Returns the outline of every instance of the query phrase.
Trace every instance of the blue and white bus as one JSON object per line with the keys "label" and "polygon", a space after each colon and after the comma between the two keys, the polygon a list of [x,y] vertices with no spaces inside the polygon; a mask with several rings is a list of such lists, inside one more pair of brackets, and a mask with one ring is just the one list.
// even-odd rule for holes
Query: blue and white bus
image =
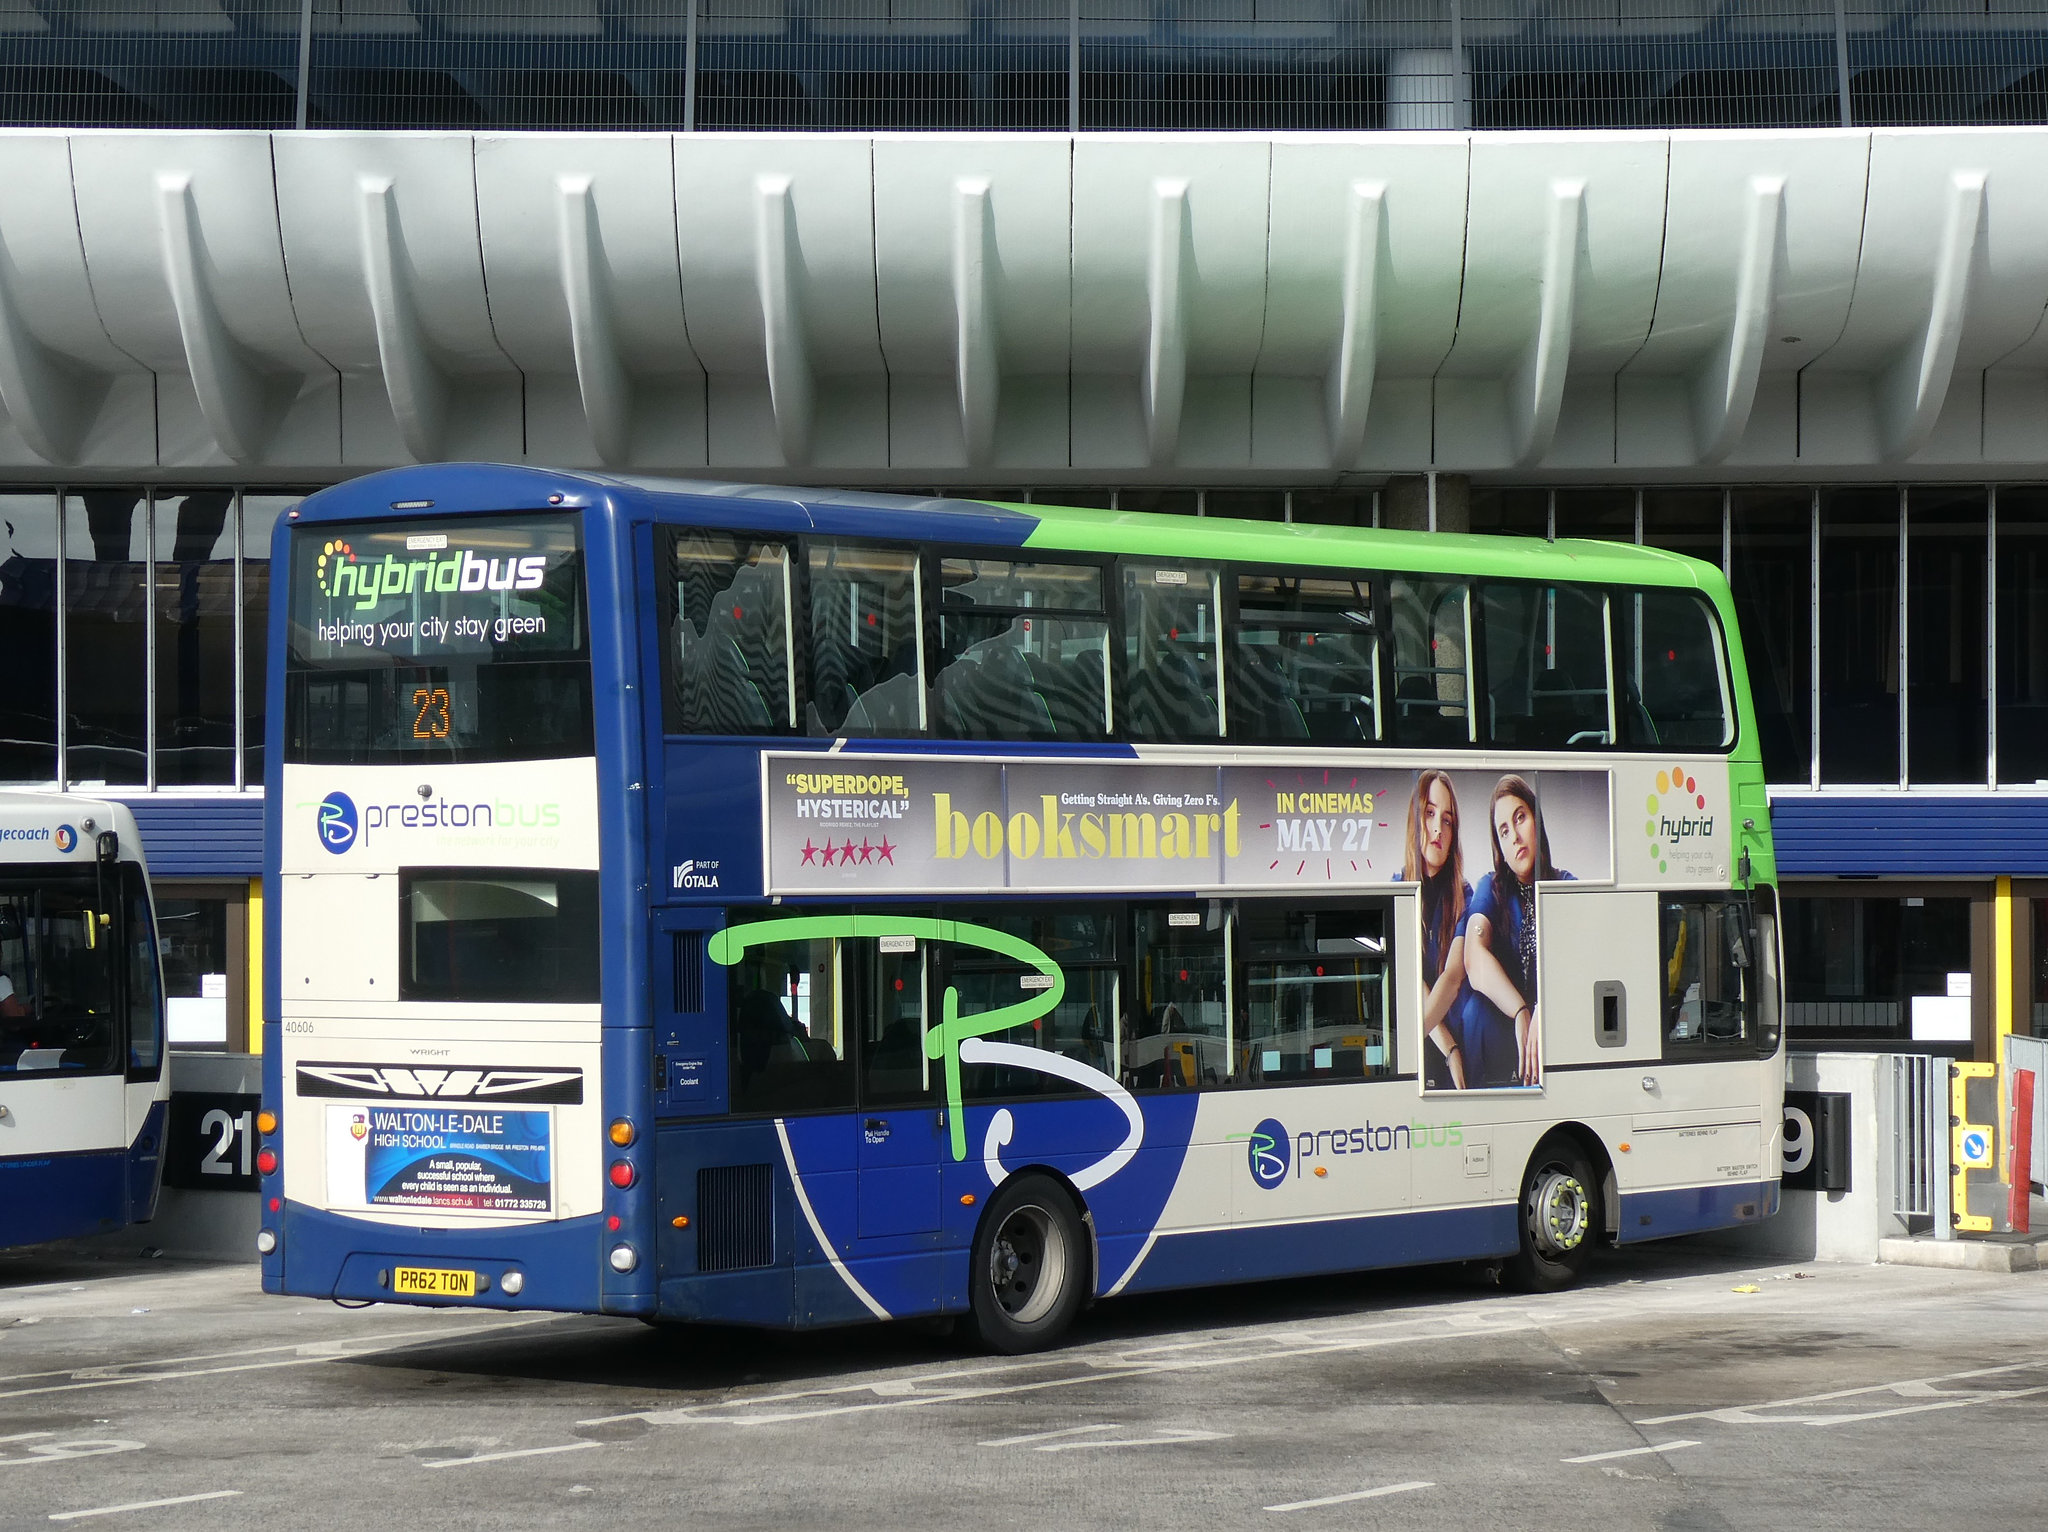
{"label": "blue and white bus", "polygon": [[1414,1262],[1489,1260],[1538,1287],[1572,1281],[1593,1248],[1763,1219],[1779,1199],[1782,1086],[1774,865],[1754,726],[1729,594],[1718,569],[1653,550],[679,482],[483,466],[385,472],[313,496],[281,523],[273,555],[290,579],[271,615],[262,1250],[268,1292],[794,1326],[961,1314],[997,1350],[1045,1346],[1100,1295]]}
{"label": "blue and white bus", "polygon": [[169,1086],[164,1063],[164,1001],[150,892],[136,820],[124,805],[56,794],[0,793],[0,1248],[110,1232],[153,1217],[158,1195]]}

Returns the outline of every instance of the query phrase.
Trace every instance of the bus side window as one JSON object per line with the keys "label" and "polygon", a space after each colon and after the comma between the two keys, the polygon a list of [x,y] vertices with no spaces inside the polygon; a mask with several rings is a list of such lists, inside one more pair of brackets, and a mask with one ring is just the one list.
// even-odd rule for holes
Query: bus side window
{"label": "bus side window", "polygon": [[[1124,1019],[1125,984],[1119,962],[1122,917],[1104,907],[985,907],[948,909],[945,914],[966,924],[993,928],[1026,942],[1060,966],[1065,980],[1061,1001],[1047,1014],[989,1037],[990,1041],[1057,1055],[1106,1073],[1113,1072],[1119,1029],[1128,1038],[1129,1022]],[[1044,989],[1044,975],[1039,968],[964,940],[950,946],[944,974],[933,983],[934,1003],[947,987],[955,990],[961,1016],[973,1016],[1018,1004]],[[1064,1077],[1023,1064],[979,1062],[962,1066],[962,1096],[968,1101],[1075,1094],[1083,1090]]]}
{"label": "bus side window", "polygon": [[1220,735],[1225,704],[1220,662],[1219,577],[1213,570],[1128,564],[1122,570],[1122,611],[1125,657],[1124,730],[1137,738],[1166,740],[1213,739]]}
{"label": "bus side window", "polygon": [[1135,990],[1123,1034],[1122,1072],[1125,1084],[1133,1088],[1187,1089],[1223,1084],[1230,1075],[1231,994],[1228,943],[1230,915],[1211,920],[1218,905],[1172,909],[1140,909],[1133,912],[1135,932]]}
{"label": "bus side window", "polygon": [[882,950],[886,946],[900,947],[906,943],[864,937],[842,944],[842,959],[851,970],[850,988],[855,992],[860,1038],[860,1100],[865,1108],[923,1103],[933,1094],[936,1066],[925,1053],[925,1035],[929,1027],[926,944],[916,942],[908,951]]}
{"label": "bus side window", "polygon": [[1603,748],[1614,744],[1614,731],[1610,700],[1606,593],[1574,587],[1488,581],[1482,588],[1481,625],[1486,693],[1486,739],[1496,746],[1517,749]]}
{"label": "bus side window", "polygon": [[1666,899],[1660,907],[1660,941],[1663,1055],[1668,1060],[1751,1052],[1757,1024],[1752,944],[1744,930],[1745,906],[1739,901],[1722,898]]}
{"label": "bus side window", "polygon": [[1380,732],[1377,684],[1378,649],[1372,589],[1368,580],[1246,573],[1236,577],[1236,609],[1230,637],[1228,684],[1230,737],[1253,742],[1281,742],[1304,739],[1353,744],[1378,740]]}
{"label": "bus side window", "polygon": [[1102,571],[1094,566],[1027,563],[961,557],[939,560],[938,654],[932,661],[931,721],[938,733],[966,739],[1049,738],[1102,738],[1108,733],[1108,626],[1104,612]]}
{"label": "bus side window", "polygon": [[1732,716],[1726,684],[1726,668],[1720,628],[1708,603],[1690,591],[1650,589],[1622,594],[1619,601],[1623,620],[1621,663],[1624,679],[1618,710],[1624,744],[1632,747],[1686,750],[1720,750],[1732,742]]}
{"label": "bus side window", "polygon": [[1394,1074],[1397,1065],[1387,1015],[1385,914],[1383,908],[1301,907],[1260,900],[1241,905],[1240,948],[1247,954],[1241,965],[1245,1009],[1236,1079],[1269,1084],[1377,1077]]}
{"label": "bus side window", "polygon": [[1471,705],[1470,590],[1464,583],[1396,574],[1389,582],[1393,635],[1393,739],[1396,744],[1412,747],[1466,746],[1476,742],[1475,719]]}
{"label": "bus side window", "polygon": [[920,734],[925,730],[926,697],[922,676],[921,563],[913,552],[820,538],[809,545],[810,694],[805,711],[805,732],[814,736],[895,736]]}
{"label": "bus side window", "polygon": [[665,727],[668,733],[734,734],[788,730],[795,724],[795,694],[789,654],[790,563],[786,549],[776,544],[742,540],[729,534],[692,529],[674,535],[668,590],[674,605],[665,656],[669,682],[665,697]]}
{"label": "bus side window", "polygon": [[736,1113],[845,1109],[854,1105],[854,1078],[847,1060],[847,992],[842,980],[842,942],[831,937],[764,944],[746,951],[728,979],[731,1109]]}

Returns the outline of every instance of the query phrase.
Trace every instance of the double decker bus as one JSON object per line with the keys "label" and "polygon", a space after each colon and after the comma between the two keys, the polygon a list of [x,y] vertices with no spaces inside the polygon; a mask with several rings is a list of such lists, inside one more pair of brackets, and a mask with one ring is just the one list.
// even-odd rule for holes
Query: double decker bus
{"label": "double decker bus", "polygon": [[158,1196],[169,1087],[163,1056],[165,1010],[151,899],[139,835],[131,811],[117,803],[44,793],[0,793],[0,1248],[110,1232],[153,1217]]}
{"label": "double decker bus", "polygon": [[280,524],[274,556],[290,575],[272,624],[262,1268],[269,1292],[798,1327],[954,1314],[998,1351],[1049,1345],[1085,1303],[1109,1294],[1419,1262],[1491,1261],[1535,1287],[1571,1282],[1595,1247],[1756,1221],[1778,1205],[1783,1072],[1772,850],[1756,736],[1729,594],[1718,569],[1648,548],[1328,528],[466,466],[384,472],[313,496]]}

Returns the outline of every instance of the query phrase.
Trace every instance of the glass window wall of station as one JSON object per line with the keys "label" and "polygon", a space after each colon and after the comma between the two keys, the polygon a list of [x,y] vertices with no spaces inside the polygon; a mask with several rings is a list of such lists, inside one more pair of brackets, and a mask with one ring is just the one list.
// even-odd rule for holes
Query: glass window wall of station
{"label": "glass window wall of station", "polygon": [[261,783],[269,539],[275,520],[304,492],[212,486],[182,488],[95,486],[0,493],[0,697],[0,783],[119,789],[231,790]]}

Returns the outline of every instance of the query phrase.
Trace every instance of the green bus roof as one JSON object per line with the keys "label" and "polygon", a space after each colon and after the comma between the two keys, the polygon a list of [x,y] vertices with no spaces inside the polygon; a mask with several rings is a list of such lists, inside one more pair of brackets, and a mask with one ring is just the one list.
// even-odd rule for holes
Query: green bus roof
{"label": "green bus roof", "polygon": [[1523,578],[1536,578],[1700,588],[1720,584],[1716,566],[1665,550],[1599,541],[1337,527],[1073,507],[981,501],[1038,521],[1025,547],[1146,557],[1174,557]]}

